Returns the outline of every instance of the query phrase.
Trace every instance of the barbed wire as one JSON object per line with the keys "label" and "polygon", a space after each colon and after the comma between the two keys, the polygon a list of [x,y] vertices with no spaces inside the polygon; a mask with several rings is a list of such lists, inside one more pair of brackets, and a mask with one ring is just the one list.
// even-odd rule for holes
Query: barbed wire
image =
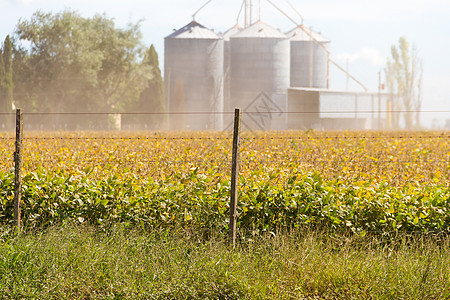
{"label": "barbed wire", "polygon": [[[209,141],[218,140],[232,140],[232,137],[23,137],[23,141],[32,140],[211,140]],[[0,140],[15,140],[15,137],[0,137]]]}
{"label": "barbed wire", "polygon": [[[213,163],[217,164],[220,160],[213,159],[197,160],[165,160],[164,159],[158,160],[140,160],[136,161],[116,159],[117,160],[103,160],[98,158],[94,159],[89,159],[85,158],[85,162],[94,163],[92,162],[111,163],[116,163],[134,165],[141,165],[147,163],[162,163],[166,164],[185,163],[197,164],[200,163]],[[49,160],[33,160],[33,163],[40,163],[44,162],[47,163],[52,163],[57,164],[66,162],[62,160],[61,161]],[[227,163],[231,164],[231,156],[226,164]],[[26,157],[22,162],[27,162]],[[221,162],[223,163],[225,160],[224,158]]]}
{"label": "barbed wire", "polygon": [[[234,115],[235,111],[224,111],[220,112],[214,111],[190,111],[186,112],[23,112],[23,116],[39,116],[72,115],[76,116],[83,115],[89,116],[104,115],[129,115],[134,116],[157,115],[161,115],[165,116],[170,115]],[[241,111],[241,114],[274,115],[297,114],[374,114],[383,113],[381,114],[392,113],[396,114],[405,113],[450,113],[450,110],[332,110],[328,111],[323,111]],[[15,116],[16,112],[0,112],[0,115],[5,116]]]}
{"label": "barbed wire", "polygon": [[[241,157],[240,163],[278,164],[282,164],[304,163],[304,164],[327,163],[333,164],[340,163],[360,163],[383,164],[387,163],[400,164],[449,164],[450,160],[390,160],[366,159],[356,159],[352,160],[338,159],[319,159],[291,160],[287,159],[281,163],[277,161],[264,159],[246,159]],[[206,163],[204,162],[214,163],[219,161],[219,159],[189,160],[184,159],[170,160],[161,159],[157,160],[153,160],[141,159],[134,161],[130,159],[124,159],[118,158],[105,160],[100,158],[89,158],[83,157],[86,162],[104,162],[133,163],[135,164],[144,163]],[[40,159],[33,162],[48,162],[59,163],[64,161],[60,160],[60,161],[53,159]],[[27,158],[21,159],[26,163]],[[231,160],[231,156],[226,158],[230,160]],[[222,162],[225,158],[221,158]],[[108,154],[104,155],[108,157]],[[285,159],[284,157],[279,157]]]}
{"label": "barbed wire", "polygon": [[249,137],[241,136],[241,139],[252,140],[291,140],[314,139],[424,139],[445,138],[450,138],[450,135],[439,135],[417,136],[412,135],[398,136],[342,136],[338,135],[330,136],[327,135],[323,136],[299,136],[277,137]]}
{"label": "barbed wire", "polygon": [[[277,161],[273,159],[255,159],[248,157],[245,153],[241,153],[240,164],[245,164],[249,163],[256,164],[261,164],[280,165],[285,166],[291,164],[364,164],[376,165],[403,164],[418,164],[441,165],[450,164],[450,160],[442,158],[443,159],[421,160],[398,160],[390,159],[366,158],[366,157],[359,159],[321,159],[308,158],[302,159],[293,159],[282,156],[274,158],[277,159],[283,159],[283,161]],[[131,164],[148,163],[219,163],[231,161],[231,153],[227,154],[217,158],[199,159],[195,159],[193,160],[184,158],[174,159],[140,159],[136,160],[126,157],[126,153],[123,157],[116,157],[108,159],[103,159],[100,157],[86,157],[82,155],[73,155],[69,158],[83,158],[85,162],[118,163],[127,163]],[[24,152],[22,160],[24,162],[28,162],[31,158],[34,163],[44,162],[53,163],[65,163],[64,157],[59,160],[54,158],[50,159],[37,159],[34,157],[28,157],[28,153]],[[185,155],[188,156],[194,156],[198,157],[204,155],[201,153],[197,155]],[[110,153],[105,153],[105,157],[110,157]],[[341,165],[344,168],[352,165]],[[14,157],[10,157],[11,163]]]}
{"label": "barbed wire", "polygon": [[[257,136],[249,137],[244,135],[239,138],[242,140],[250,141],[255,140],[307,140],[330,139],[340,139],[344,140],[357,139],[430,139],[446,139],[450,138],[450,134],[437,134],[435,135],[429,135],[423,136],[419,135],[381,136],[353,136],[337,135],[303,136],[282,136],[278,137],[274,136]],[[88,136],[86,137],[23,137],[23,141],[30,140],[208,140],[212,141],[217,140],[232,140],[232,137],[161,137],[102,137]],[[15,140],[15,137],[0,137],[0,140]]]}
{"label": "barbed wire", "polygon": [[78,137],[24,137],[23,140],[212,140],[210,141],[217,140],[232,140],[232,137]]}
{"label": "barbed wire", "polygon": [[[383,133],[379,135],[352,135],[348,132],[342,132],[341,134],[323,135],[319,131],[317,135],[308,135],[311,133],[300,133],[303,135],[273,136],[257,136],[261,133],[249,131],[243,131],[241,137],[241,158],[240,163],[246,167],[254,165],[265,165],[270,166],[277,165],[281,168],[290,168],[292,164],[299,164],[317,166],[322,169],[326,167],[341,164],[340,168],[347,168],[347,173],[354,175],[362,174],[360,170],[353,170],[352,164],[362,164],[382,169],[391,165],[397,165],[397,168],[404,168],[411,164],[431,165],[440,170],[450,163],[449,156],[439,159],[387,159],[386,154],[379,158],[375,157],[362,157],[349,160],[343,159],[314,159],[312,154],[310,159],[293,159],[282,157],[284,161],[277,161],[273,159],[255,159],[247,157],[247,153],[258,149],[251,149],[252,141],[259,140],[288,140],[292,141],[309,140],[337,139],[341,140],[354,139],[448,139],[450,135],[442,133],[419,135],[421,134],[410,134],[403,132],[397,134],[387,135]],[[174,169],[180,164],[191,164],[195,167],[204,168],[230,168],[230,156],[208,159],[144,159],[120,158],[102,159],[102,157],[90,158],[86,157],[82,158],[86,163],[101,165],[114,164],[129,166],[135,166],[141,169],[134,170],[141,176],[153,176],[155,172],[147,172],[142,169],[154,167],[159,164],[168,166],[172,165]],[[58,140],[73,141],[99,141],[118,140],[122,141],[131,140],[144,141],[148,140],[159,141],[183,140],[192,141],[232,141],[232,136],[171,136],[163,136],[164,132],[150,136],[88,136],[73,137],[61,136],[24,136],[23,141],[53,141]],[[67,163],[63,160],[31,158],[32,162],[25,156],[22,161],[31,168],[42,166],[42,164],[70,166],[72,162]],[[104,155],[106,156],[124,153],[118,148],[113,151]],[[398,187],[394,182],[404,182],[405,179],[399,180],[395,174],[392,182]],[[15,140],[14,136],[0,138],[0,140]],[[75,158],[83,156],[74,155]],[[252,134],[256,136],[248,136]]]}
{"label": "barbed wire", "polygon": [[[284,163],[288,163],[327,163],[371,163],[375,164],[382,163],[392,163],[397,164],[420,163],[441,164],[445,164],[450,163],[449,160],[419,160],[414,161],[412,160],[404,160],[400,161],[396,160],[385,160],[369,159],[347,160],[340,160],[330,159],[328,160],[289,160]],[[272,160],[247,160],[246,162],[250,163],[273,164],[280,164]]]}

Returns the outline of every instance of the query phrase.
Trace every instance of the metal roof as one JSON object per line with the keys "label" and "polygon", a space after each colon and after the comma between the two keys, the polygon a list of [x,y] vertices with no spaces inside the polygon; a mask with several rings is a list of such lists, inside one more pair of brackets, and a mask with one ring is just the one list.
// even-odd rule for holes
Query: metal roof
{"label": "metal roof", "polygon": [[244,29],[238,24],[236,24],[236,25],[232,27],[228,30],[222,34],[223,39],[227,41],[231,38],[230,37],[242,31]]}
{"label": "metal roof", "polygon": [[319,92],[325,94],[339,94],[346,95],[344,94],[359,95],[378,96],[378,94],[385,96],[389,95],[389,93],[387,92],[380,92],[382,93],[374,92],[366,92],[350,91],[334,90],[323,88],[318,88],[298,87],[289,87],[288,90],[299,91]]}
{"label": "metal roof", "polygon": [[287,35],[286,35],[278,30],[263,22],[259,21],[244,29],[238,33],[230,37],[233,38],[287,38]]}
{"label": "metal roof", "polygon": [[188,24],[182,28],[178,30],[166,37],[167,38],[191,39],[220,39],[220,38],[216,33],[195,21],[193,21]]}
{"label": "metal roof", "polygon": [[321,34],[314,31],[310,28],[304,25],[299,25],[301,26],[296,27],[287,33],[288,36],[294,41],[312,41],[314,37],[314,39],[319,42],[329,42],[331,41],[327,39],[321,35]]}

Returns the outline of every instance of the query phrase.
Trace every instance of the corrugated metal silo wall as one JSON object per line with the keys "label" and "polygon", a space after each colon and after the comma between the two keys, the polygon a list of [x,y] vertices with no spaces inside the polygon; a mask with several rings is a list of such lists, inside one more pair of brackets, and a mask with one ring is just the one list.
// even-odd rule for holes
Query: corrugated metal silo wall
{"label": "corrugated metal silo wall", "polygon": [[[291,43],[291,53],[290,82],[292,87],[327,88],[327,72],[328,54],[322,47],[315,42],[311,41],[293,41]],[[323,43],[324,47],[330,43]]]}
{"label": "corrugated metal silo wall", "polygon": [[[220,112],[223,112],[223,59],[224,55],[223,40],[219,39],[169,38],[165,38],[165,73],[166,95],[167,106],[170,112],[186,112],[186,115],[172,115],[170,118],[170,129],[211,130],[221,130],[223,125],[223,118]],[[180,87],[184,96],[184,105],[177,105],[176,98],[180,93]],[[216,114],[191,114],[193,112],[213,112]]]}
{"label": "corrugated metal silo wall", "polygon": [[[240,32],[242,29],[239,25],[235,25],[235,26],[231,28],[222,35],[224,42],[224,112],[232,112],[236,108],[232,106],[231,99],[230,86],[231,82],[231,68],[230,63],[231,59],[230,48],[230,37]],[[229,126],[233,121],[233,114],[225,114],[223,117],[224,122],[224,126]]]}
{"label": "corrugated metal silo wall", "polygon": [[[274,104],[279,107],[281,111],[285,111],[287,106],[287,90],[290,80],[289,72],[290,64],[290,43],[288,38],[232,38],[230,39],[231,67],[231,78],[230,82],[231,94],[231,103],[233,107],[245,108],[249,105],[263,92],[269,96]],[[242,119],[252,129],[285,129],[287,125],[286,115],[270,116],[269,121],[254,127],[250,125],[250,121],[245,119],[245,114]],[[252,112],[256,108],[250,108]],[[260,116],[255,116],[256,120]]]}
{"label": "corrugated metal silo wall", "polygon": [[230,47],[230,40],[228,40],[230,39],[224,40],[224,111],[231,111],[234,109],[231,104],[230,83],[231,85],[231,68],[230,64],[231,60]]}

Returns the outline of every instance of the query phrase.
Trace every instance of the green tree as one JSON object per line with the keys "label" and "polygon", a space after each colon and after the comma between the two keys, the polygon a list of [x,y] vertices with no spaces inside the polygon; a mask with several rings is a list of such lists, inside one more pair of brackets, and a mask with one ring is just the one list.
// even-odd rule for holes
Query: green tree
{"label": "green tree", "polygon": [[422,83],[422,62],[417,53],[416,46],[411,47],[405,37],[401,37],[397,48],[394,44],[391,48],[391,52],[392,58],[388,59],[385,71],[387,84],[387,87],[390,92],[393,105],[393,110],[403,112],[400,114],[394,114],[394,123],[397,128],[399,127],[400,119],[403,116],[405,129],[420,128],[420,113],[422,101],[421,93]]}
{"label": "green tree", "polygon": [[[13,96],[14,85],[13,81],[12,52],[12,44],[9,34],[5,39],[2,50],[0,48],[0,111],[8,113],[12,112]],[[7,116],[3,119],[8,130],[11,125],[11,117]]]}
{"label": "green tree", "polygon": [[[38,11],[33,14],[30,20],[20,20],[16,28],[16,38],[19,44],[15,73],[16,81],[22,82],[18,87],[19,101],[30,110],[52,112],[78,112],[82,111],[123,112],[134,102],[138,102],[140,93],[145,87],[149,76],[147,67],[140,62],[144,52],[144,48],[141,43],[140,22],[133,24],[128,24],[125,29],[116,28],[113,20],[108,18],[104,15],[96,15],[91,18],[83,18],[76,12],[68,10],[55,14]],[[21,46],[20,42],[26,46]]]}
{"label": "green tree", "polygon": [[5,70],[5,66],[3,58],[3,50],[4,49],[0,48],[0,112],[5,112],[6,110],[5,91],[4,84],[6,72]]}
{"label": "green tree", "polygon": [[[165,112],[164,95],[164,84],[159,66],[159,61],[157,52],[153,44],[152,44],[146,53],[143,63],[149,67],[151,71],[151,77],[145,90],[141,93],[139,106],[140,112],[147,113],[161,113]],[[142,124],[147,124],[154,128],[161,126],[164,121],[164,117],[161,115],[143,115],[141,119]]]}

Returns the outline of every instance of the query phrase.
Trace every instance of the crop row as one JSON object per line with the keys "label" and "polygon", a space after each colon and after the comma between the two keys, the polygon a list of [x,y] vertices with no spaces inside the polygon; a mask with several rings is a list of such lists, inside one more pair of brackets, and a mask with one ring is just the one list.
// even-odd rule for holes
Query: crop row
{"label": "crop row", "polygon": [[[239,229],[249,231],[272,230],[297,227],[306,225],[360,233],[375,232],[388,233],[400,231],[414,231],[429,232],[450,230],[450,191],[446,186],[406,187],[398,188],[390,187],[385,183],[376,184],[358,183],[349,184],[340,180],[324,182],[318,174],[290,175],[278,179],[278,185],[270,185],[270,177],[267,182],[242,179],[239,200]],[[227,229],[229,193],[230,188],[228,180],[221,178],[211,178],[194,170],[182,176],[175,176],[159,182],[149,181],[144,183],[136,180],[123,181],[114,176],[98,180],[89,179],[88,174],[67,176],[55,173],[34,173],[26,175],[23,182],[23,205],[22,209],[25,226],[29,228],[59,224],[70,221],[86,222],[103,226],[116,222],[140,225],[151,228],[171,228],[176,229],[188,226],[206,229]],[[2,199],[0,220],[4,223],[12,223],[13,173],[0,173],[0,190]]]}
{"label": "crop row", "polygon": [[[402,186],[406,184],[421,184],[440,183],[450,185],[450,138],[447,134],[428,132],[303,132],[243,133],[241,141],[241,174],[245,176],[256,169],[260,169],[266,172],[283,169],[292,172],[313,173],[318,171],[324,179],[333,180],[338,178],[349,181],[364,181],[387,182],[393,186]],[[192,168],[196,168],[207,173],[221,173],[228,177],[231,158],[231,139],[229,133],[161,133],[149,134],[111,133],[92,133],[75,132],[71,133],[26,133],[24,143],[24,172],[31,172],[43,169],[53,172],[75,173],[89,168],[101,178],[116,173],[128,173],[132,170],[133,175],[158,180],[175,173],[185,172]],[[13,166],[14,140],[0,135],[0,170],[8,172]]]}
{"label": "crop row", "polygon": [[[449,171],[450,144],[447,136],[440,133],[308,132],[276,132],[272,133],[244,133],[241,142],[241,166],[239,187],[238,224],[240,230],[250,232],[302,226],[313,226],[360,233],[375,232],[419,231],[423,232],[448,231],[450,226],[450,210]],[[227,229],[231,141],[228,133],[170,133],[153,135],[117,133],[50,133],[44,134],[28,133],[24,142],[23,217],[25,227],[32,228],[73,221],[107,226],[115,221],[151,227],[178,228],[189,226],[208,229],[214,228]],[[13,141],[5,136],[0,142],[1,160],[6,163],[0,169],[0,194],[1,200],[0,223],[12,223],[13,182],[12,161]]]}

